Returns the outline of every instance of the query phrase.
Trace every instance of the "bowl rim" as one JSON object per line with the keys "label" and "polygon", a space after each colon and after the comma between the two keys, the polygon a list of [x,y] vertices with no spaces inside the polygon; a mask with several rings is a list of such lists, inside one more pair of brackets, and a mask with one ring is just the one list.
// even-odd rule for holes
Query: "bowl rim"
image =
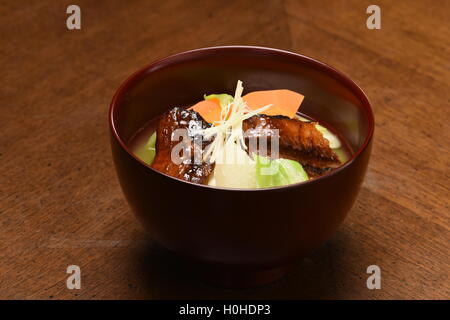
{"label": "bowl rim", "polygon": [[[369,145],[373,137],[374,131],[374,116],[371,104],[367,96],[360,86],[355,83],[349,76],[329,65],[325,63],[305,55],[285,50],[259,46],[233,45],[217,46],[194,49],[173,54],[156,60],[140,68],[125,79],[116,90],[110,104],[108,118],[110,130],[114,138],[125,152],[140,164],[158,174],[162,175],[179,182],[190,184],[196,187],[227,191],[254,191],[258,192],[274,190],[285,190],[326,180],[346,169],[360,156]],[[367,118],[368,124],[368,133],[360,148],[342,165],[331,172],[319,177],[309,180],[283,186],[264,188],[229,188],[199,184],[179,179],[156,170],[136,156],[122,139],[118,133],[115,125],[114,112],[121,101],[125,93],[134,85],[148,74],[161,68],[181,61],[186,57],[188,61],[195,56],[201,55],[205,53],[213,53],[227,50],[244,51],[266,52],[298,59],[319,70],[324,72],[344,85],[362,102],[362,108]]]}

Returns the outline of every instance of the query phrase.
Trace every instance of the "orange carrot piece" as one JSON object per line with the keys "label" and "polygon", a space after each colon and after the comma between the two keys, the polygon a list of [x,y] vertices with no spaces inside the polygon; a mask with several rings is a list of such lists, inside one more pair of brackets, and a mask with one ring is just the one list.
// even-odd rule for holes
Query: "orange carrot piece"
{"label": "orange carrot piece", "polygon": [[[271,107],[260,113],[272,116],[281,115],[293,118],[298,110],[304,98],[304,96],[296,92],[285,89],[281,89],[277,90],[273,90],[257,91],[246,94],[243,99],[247,104],[250,109],[255,110],[270,104],[272,104]],[[219,99],[213,98],[206,100],[202,100],[189,109],[192,109],[200,114],[204,120],[209,123],[213,123],[216,121],[220,121],[221,112],[221,108]]]}
{"label": "orange carrot piece", "polygon": [[204,120],[209,123],[214,123],[214,121],[220,121],[221,111],[220,103],[218,99],[211,99],[207,100],[203,100],[199,102],[189,109],[192,109],[201,115]]}
{"label": "orange carrot piece", "polygon": [[272,106],[266,110],[261,113],[272,116],[277,115],[281,115],[293,118],[298,110],[304,98],[304,96],[296,92],[290,90],[284,89],[279,89],[277,90],[273,90],[255,91],[247,94],[243,96],[243,100],[247,103],[248,107],[253,110],[263,107],[269,104],[272,104]]}

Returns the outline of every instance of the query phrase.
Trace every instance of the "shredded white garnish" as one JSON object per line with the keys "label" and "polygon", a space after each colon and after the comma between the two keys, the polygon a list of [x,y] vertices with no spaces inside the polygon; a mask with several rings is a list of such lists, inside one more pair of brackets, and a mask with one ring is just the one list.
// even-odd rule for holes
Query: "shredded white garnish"
{"label": "shredded white garnish", "polygon": [[203,156],[204,161],[209,160],[210,164],[216,162],[218,156],[224,154],[225,146],[236,144],[245,151],[246,148],[242,127],[243,121],[261,112],[266,110],[272,106],[272,104],[270,104],[255,110],[250,109],[242,98],[243,88],[242,81],[238,80],[233,101],[222,107],[220,121],[215,122],[212,127],[202,130],[203,135],[205,139],[209,139],[214,136],[215,136],[214,140],[208,147]]}

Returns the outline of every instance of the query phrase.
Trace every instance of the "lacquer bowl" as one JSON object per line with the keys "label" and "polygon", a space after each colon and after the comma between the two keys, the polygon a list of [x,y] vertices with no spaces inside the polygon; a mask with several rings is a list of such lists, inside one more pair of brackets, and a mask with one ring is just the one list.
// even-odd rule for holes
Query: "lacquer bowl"
{"label": "lacquer bowl", "polygon": [[[291,265],[320,246],[334,234],[353,205],[366,171],[370,155],[374,124],[372,109],[366,95],[350,78],[326,64],[300,54],[262,47],[230,46],[199,49],[176,54],[152,63],[138,71],[125,80],[113,97],[109,115],[113,159],[122,190],[133,212],[154,239],[164,247],[199,265],[203,275],[216,284],[229,287],[245,287],[267,283],[281,277]],[[353,151],[350,160],[329,174],[310,181],[282,187],[263,189],[228,189],[188,183],[171,177],[154,170],[134,156],[128,145],[130,138],[151,119],[176,106],[188,106],[202,99],[204,93],[233,93],[238,79],[242,80],[246,92],[269,89],[291,89],[306,96],[301,107],[302,112],[330,125],[345,138]]]}

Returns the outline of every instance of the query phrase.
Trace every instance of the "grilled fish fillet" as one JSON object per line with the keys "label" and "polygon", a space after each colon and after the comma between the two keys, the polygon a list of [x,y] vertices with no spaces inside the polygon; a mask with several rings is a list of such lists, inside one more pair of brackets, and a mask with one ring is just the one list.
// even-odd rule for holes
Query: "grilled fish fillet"
{"label": "grilled fish fillet", "polygon": [[[151,166],[155,169],[174,177],[199,184],[207,184],[215,165],[202,161],[195,163],[195,153],[201,155],[208,142],[204,141],[198,142],[195,130],[210,127],[196,111],[179,108],[173,108],[161,116],[157,129],[156,156]],[[300,162],[310,177],[315,177],[325,174],[340,164],[338,157],[334,151],[330,148],[329,143],[317,129],[314,122],[305,122],[281,116],[256,115],[243,122],[243,130],[246,134],[246,140],[247,146],[251,139],[263,136],[279,138],[279,157],[294,160]],[[177,129],[185,129],[186,134],[182,140],[187,142],[188,156],[179,164],[172,161],[172,149],[181,142],[178,138],[173,141],[173,136]],[[267,155],[271,156],[271,147],[269,142]]]}
{"label": "grilled fish fillet", "polygon": [[[323,174],[340,164],[337,154],[329,147],[329,141],[324,138],[321,132],[317,130],[315,122],[305,122],[281,116],[256,115],[244,121],[243,125],[243,129],[246,134],[246,139],[247,143],[253,138],[260,137],[264,135],[268,137],[279,136],[279,157],[297,161],[302,164],[310,177],[315,177]],[[271,155],[270,145],[269,143],[267,155]]]}
{"label": "grilled fish fillet", "polygon": [[[196,135],[195,130],[202,129],[209,127],[208,123],[205,122],[197,112],[180,108],[174,108],[162,115],[157,128],[156,151],[156,155],[151,166],[155,169],[169,175],[183,180],[201,184],[206,184],[214,168],[214,164],[209,164],[201,161],[201,153],[205,146],[205,142],[199,142]],[[176,163],[172,161],[172,149],[182,141],[186,142],[186,149],[181,163]],[[179,139],[173,139],[177,129],[184,129],[185,134]],[[200,155],[200,162],[195,163],[195,154]]]}

